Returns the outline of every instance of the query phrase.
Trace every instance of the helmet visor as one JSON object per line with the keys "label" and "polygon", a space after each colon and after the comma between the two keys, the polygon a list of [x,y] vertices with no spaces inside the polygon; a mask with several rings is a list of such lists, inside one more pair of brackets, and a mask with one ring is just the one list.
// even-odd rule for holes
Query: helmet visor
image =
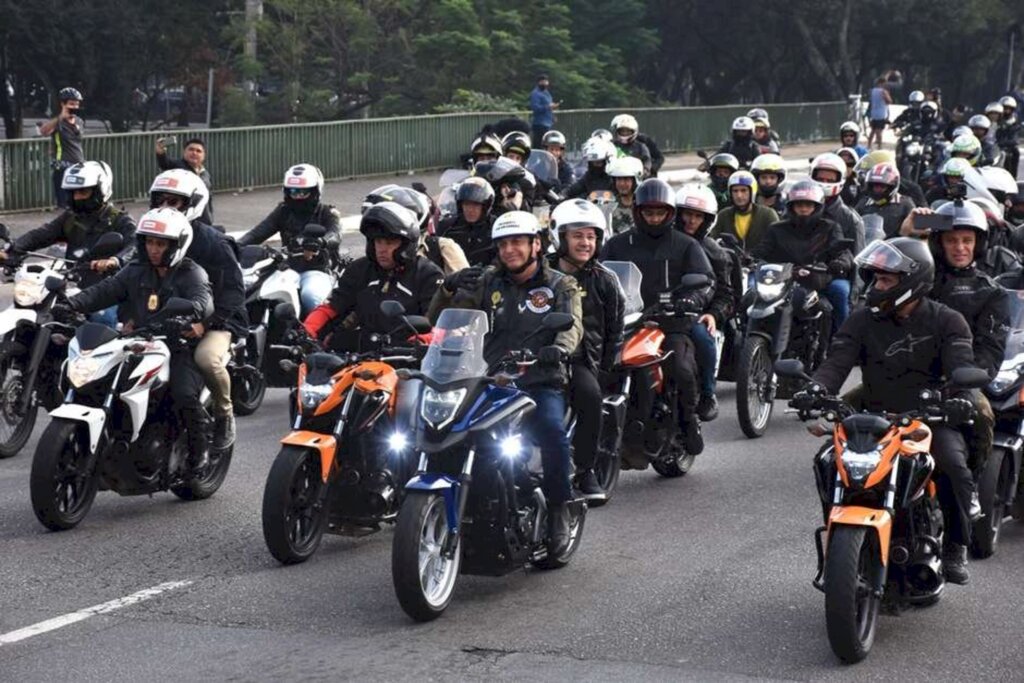
{"label": "helmet visor", "polygon": [[855,261],[858,266],[868,270],[895,273],[911,273],[917,262],[909,258],[888,243],[880,240],[876,240],[867,246],[856,256]]}

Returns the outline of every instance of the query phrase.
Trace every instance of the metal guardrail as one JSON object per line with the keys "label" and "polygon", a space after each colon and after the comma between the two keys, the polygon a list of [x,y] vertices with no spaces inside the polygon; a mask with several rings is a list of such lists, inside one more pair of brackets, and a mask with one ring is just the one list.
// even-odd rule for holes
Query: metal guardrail
{"label": "metal guardrail", "polygon": [[[440,168],[452,165],[484,124],[512,115],[526,116],[524,112],[453,114],[188,131],[178,133],[179,141],[193,135],[203,138],[209,151],[209,171],[219,192],[277,185],[287,167],[300,162],[315,163],[329,180]],[[0,141],[0,212],[52,207],[50,138]],[[655,139],[664,151],[680,151],[715,146],[723,140],[732,118],[745,114],[750,105],[730,105],[717,107],[632,109],[643,131]],[[144,198],[158,169],[154,154],[155,140],[169,131],[86,136],[83,144],[87,159],[107,161],[114,173],[114,196],[117,201]],[[846,102],[823,103],[779,104],[769,106],[773,127],[786,142],[833,138],[846,115]],[[623,110],[599,109],[558,112],[556,126],[570,141],[570,147],[579,146],[596,128],[607,128],[613,116]],[[180,148],[170,148],[170,154],[180,153]]]}

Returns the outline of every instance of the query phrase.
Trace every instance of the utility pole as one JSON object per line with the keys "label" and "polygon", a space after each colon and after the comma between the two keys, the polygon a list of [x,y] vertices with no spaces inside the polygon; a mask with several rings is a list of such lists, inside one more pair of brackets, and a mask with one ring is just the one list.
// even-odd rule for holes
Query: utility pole
{"label": "utility pole", "polygon": [[[263,4],[262,0],[245,0],[245,11],[246,33],[244,47],[244,55],[248,64],[255,64],[257,57],[257,24],[263,15]],[[245,84],[246,90],[253,95],[255,88],[255,84],[252,79],[248,79]]]}

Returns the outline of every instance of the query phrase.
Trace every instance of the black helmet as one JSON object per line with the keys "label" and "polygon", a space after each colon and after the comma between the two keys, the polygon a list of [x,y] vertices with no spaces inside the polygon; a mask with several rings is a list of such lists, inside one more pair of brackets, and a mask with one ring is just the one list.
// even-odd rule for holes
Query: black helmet
{"label": "black helmet", "polygon": [[462,202],[473,202],[483,205],[483,216],[486,217],[492,210],[495,198],[495,192],[493,188],[485,179],[477,177],[470,177],[461,182],[458,186],[455,193],[455,199],[458,210],[461,214],[461,206]]}
{"label": "black helmet", "polygon": [[414,189],[394,184],[387,184],[371,191],[365,198],[362,205],[362,213],[366,213],[370,207],[386,201],[394,202],[412,211],[416,216],[421,233],[428,232],[429,223],[433,213],[432,203],[428,196]]}
{"label": "black helmet", "polygon": [[72,87],[65,87],[60,90],[58,94],[58,100],[62,103],[66,101],[73,100],[82,101],[83,97],[80,91]]}
{"label": "black helmet", "polygon": [[[708,161],[708,171],[711,177],[711,183],[715,190],[721,192],[726,192],[728,181],[729,176],[740,169],[740,164],[738,160],[734,155],[727,153],[719,153],[712,156]],[[715,175],[715,168],[729,168],[729,174],[722,177]]]}
{"label": "black helmet", "polygon": [[[809,179],[799,181],[792,186],[787,193],[786,202],[787,215],[795,225],[800,226],[812,225],[820,220],[824,212],[824,190],[818,182]],[[797,202],[809,202],[815,204],[815,209],[809,216],[798,216],[791,206]]]}
{"label": "black helmet", "polygon": [[[897,237],[886,241],[877,240],[868,245],[855,259],[861,278],[868,286],[865,297],[867,305],[875,316],[892,315],[902,307],[927,295],[934,283],[935,263],[926,241],[910,237]],[[882,291],[875,288],[874,275],[877,271],[900,275],[900,281],[895,287]]]}
{"label": "black helmet", "polygon": [[510,152],[518,153],[523,159],[524,163],[531,151],[531,141],[529,135],[520,131],[511,131],[502,140],[502,152],[505,156]]}
{"label": "black helmet", "polygon": [[396,259],[400,265],[408,265],[415,260],[420,237],[420,232],[416,215],[408,209],[393,201],[385,201],[370,207],[363,213],[360,225],[360,231],[366,239],[366,254],[371,261],[376,262],[373,240],[379,237],[397,237],[404,241],[395,254]]}
{"label": "black helmet", "polygon": [[496,189],[501,185],[518,183],[527,176],[524,168],[510,159],[504,157],[493,161],[478,162],[474,167],[473,176],[482,177]]}
{"label": "black helmet", "polygon": [[[674,193],[670,185],[663,180],[656,178],[650,178],[641,183],[637,188],[634,196],[633,215],[636,226],[648,234],[662,234],[667,232],[672,228],[676,210]],[[668,210],[668,214],[664,222],[656,226],[649,225],[640,212],[643,207],[659,206]]]}

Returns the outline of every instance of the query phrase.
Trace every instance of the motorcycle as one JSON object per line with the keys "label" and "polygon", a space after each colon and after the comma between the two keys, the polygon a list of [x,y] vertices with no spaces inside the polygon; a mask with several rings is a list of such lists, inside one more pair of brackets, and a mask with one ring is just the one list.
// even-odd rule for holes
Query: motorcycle
{"label": "motorcycle", "polygon": [[973,524],[971,548],[973,557],[987,558],[995,552],[1005,517],[1010,514],[1019,520],[1024,520],[1024,493],[1020,489],[1020,478],[1024,448],[1024,290],[1009,290],[1010,323],[1003,362],[995,378],[983,391],[989,399],[996,418],[992,450],[978,479],[978,492],[983,516]]}
{"label": "motorcycle", "polygon": [[718,365],[716,376],[719,381],[736,382],[738,359],[743,347],[744,331],[747,325],[745,300],[752,264],[751,258],[743,249],[738,239],[733,234],[723,234],[717,238],[720,245],[730,254],[731,260],[730,279],[735,296],[732,314],[716,332],[715,336],[718,343]]}
{"label": "motorcycle", "polygon": [[[83,273],[88,272],[90,261],[112,256],[124,248],[121,234],[112,232],[102,235],[89,253],[82,251],[69,259],[36,252],[21,253],[13,252],[3,268],[7,274],[13,270],[14,292],[12,305],[0,313],[0,433],[0,459],[14,456],[25,446],[34,428],[39,407],[52,411],[61,404],[63,397],[58,388],[62,350],[52,341],[52,333],[57,330],[70,331],[53,319],[50,313],[56,295],[44,287],[48,278],[77,283]],[[23,263],[25,257],[37,257],[50,262]],[[0,239],[10,240],[6,227],[0,225]]]}
{"label": "motorcycle", "polygon": [[[210,451],[209,465],[194,473],[187,464],[187,437],[172,408],[169,391],[171,347],[181,343],[180,331],[190,325],[193,307],[189,300],[173,297],[154,315],[152,323],[123,334],[98,323],[86,322],[77,329],[72,340],[55,336],[55,342],[67,344],[68,352],[60,388],[66,392],[64,404],[51,412],[51,421],[39,441],[31,467],[30,496],[34,511],[41,524],[54,531],[76,527],[90,510],[98,490],[112,490],[121,495],[147,495],[168,489],[184,501],[210,498],[225,481],[233,450]],[[53,277],[45,283],[50,292],[61,291],[65,281]],[[210,392],[204,387],[200,400],[208,406]]]}
{"label": "motorcycle", "polygon": [[[686,475],[697,456],[686,453],[679,427],[679,406],[676,388],[667,379],[665,365],[674,353],[664,348],[665,334],[659,327],[659,319],[683,316],[696,320],[699,312],[675,311],[670,302],[677,291],[703,289],[711,283],[705,274],[687,274],[673,291],[664,293],[660,301],[626,318],[625,339],[617,368],[624,377],[620,393],[628,398],[622,407],[625,411],[621,440],[621,468],[642,470],[650,466],[661,476],[672,478]],[[619,276],[628,300],[643,303],[640,294],[642,273],[634,263],[609,261],[602,263]]]}
{"label": "motorcycle", "polygon": [[[843,662],[852,663],[865,659],[873,644],[880,607],[897,610],[910,605],[925,606],[939,601],[945,584],[942,567],[943,519],[933,479],[935,464],[930,452],[932,435],[929,424],[945,421],[942,391],[923,390],[920,409],[898,414],[857,412],[838,396],[815,395],[813,409],[797,409],[801,420],[819,416],[835,426],[831,445],[821,449],[814,459],[814,473],[826,523],[814,533],[819,566],[812,585],[825,593],[825,621],[830,647]],[[984,370],[963,367],[952,372],[949,386],[961,389],[982,387],[989,381]],[[775,371],[790,380],[812,381],[799,360],[789,359],[776,362]],[[816,434],[823,437],[829,432],[822,428]]]}
{"label": "motorcycle", "polygon": [[[537,406],[531,397],[514,386],[515,376],[507,373],[536,362],[529,351],[514,352],[489,371],[483,356],[484,340],[489,328],[486,313],[477,310],[447,309],[438,317],[420,372],[402,370],[399,375],[424,381],[414,442],[420,456],[416,474],[406,485],[406,498],[398,518],[392,552],[393,583],[401,608],[417,622],[438,618],[450,604],[459,573],[502,576],[528,563],[547,570],[567,565],[580,545],[587,503],[581,498],[568,502],[572,516],[569,546],[559,556],[550,556],[547,547],[547,502],[541,487],[541,475],[530,463],[540,456],[523,440],[522,422]],[[574,324],[571,314],[552,312],[545,317],[537,330],[562,331]]]}
{"label": "motorcycle", "polygon": [[[402,485],[414,474],[407,435],[414,429],[420,382],[412,379],[399,385],[395,365],[415,365],[419,359],[415,348],[392,347],[389,335],[380,335],[376,350],[360,353],[330,353],[318,351],[308,355],[297,369],[298,381],[293,403],[293,430],[281,440],[282,447],[268,474],[263,496],[262,519],[264,539],[272,555],[283,564],[303,563],[317,551],[324,533],[364,537],[395,521],[404,496]],[[381,307],[384,313],[402,322],[396,332],[405,327],[417,334],[429,331],[431,325],[425,317],[403,316],[400,303],[385,300]],[[281,363],[295,365],[286,359]]]}
{"label": "motorcycle", "polygon": [[901,177],[907,178],[916,183],[920,183],[922,175],[929,169],[933,170],[937,167],[935,162],[941,155],[936,153],[936,141],[935,136],[930,134],[923,136],[909,132],[900,137],[896,151]]}

